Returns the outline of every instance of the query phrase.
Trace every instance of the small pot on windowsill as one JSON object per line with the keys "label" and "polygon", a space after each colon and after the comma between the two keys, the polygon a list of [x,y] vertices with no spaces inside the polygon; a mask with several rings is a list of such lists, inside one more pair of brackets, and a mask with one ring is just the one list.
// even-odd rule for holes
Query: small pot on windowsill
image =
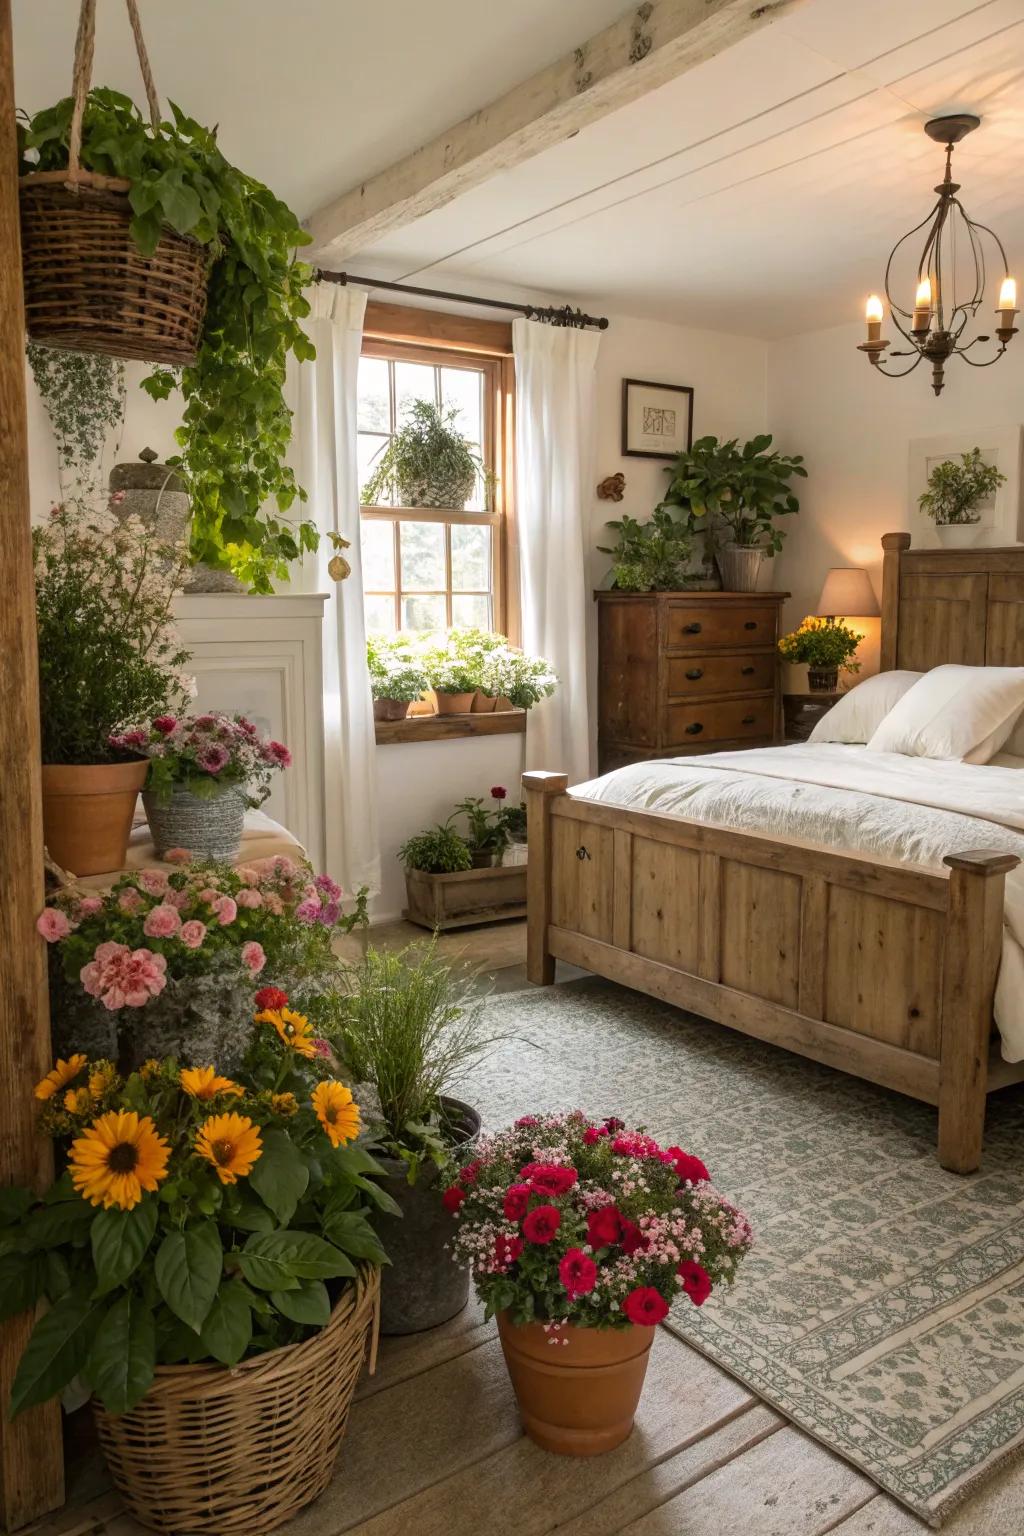
{"label": "small pot on windowsill", "polygon": [[373,712],[374,720],[378,722],[394,722],[403,720],[407,717],[410,707],[410,701],[384,698],[374,698],[373,703]]}
{"label": "small pot on windowsill", "polygon": [[474,713],[490,713],[495,711],[498,701],[496,696],[489,695],[477,689],[472,708]]}
{"label": "small pot on windowsill", "polygon": [[813,693],[835,693],[838,689],[838,667],[818,667],[808,666],[807,678],[809,691]]}
{"label": "small pot on windowsill", "polygon": [[516,707],[511,700],[503,696],[496,696],[494,707],[496,712],[512,712]]}
{"label": "small pot on windowsill", "polygon": [[437,708],[438,715],[467,714],[472,712],[475,695],[475,690],[457,693],[448,693],[435,689]]}
{"label": "small pot on windowsill", "polygon": [[974,521],[953,523],[936,523],[936,533],[943,547],[960,549],[973,547],[978,541],[980,529],[980,519]]}
{"label": "small pot on windowsill", "polygon": [[498,867],[501,862],[501,856],[492,849],[482,848],[484,849],[471,849],[472,867],[475,869]]}

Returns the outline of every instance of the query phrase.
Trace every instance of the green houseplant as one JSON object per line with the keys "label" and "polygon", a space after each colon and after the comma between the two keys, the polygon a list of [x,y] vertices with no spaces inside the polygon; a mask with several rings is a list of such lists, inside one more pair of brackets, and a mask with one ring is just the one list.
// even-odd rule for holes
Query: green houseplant
{"label": "green houseplant", "polygon": [[489,487],[490,478],[481,460],[455,425],[459,408],[440,406],[425,400],[414,400],[409,407],[409,418],[378,454],[374,470],[360,493],[363,506],[394,502],[407,507],[438,507],[463,509],[472,495],[479,475]]}
{"label": "green houseplant", "polygon": [[737,439],[721,442],[713,436],[702,437],[679,456],[668,472],[671,477],[668,492],[661,506],[679,506],[688,509],[694,518],[707,518],[710,535],[716,544],[715,554],[726,590],[755,591],[761,562],[781,550],[784,534],[775,519],[798,512],[800,504],[789,486],[792,477],[806,477],[802,456],[770,452],[772,434],[760,434],[739,447]]}
{"label": "green houseplant", "polygon": [[993,495],[1006,480],[1006,476],[994,465],[986,464],[982,458],[980,449],[975,447],[955,460],[947,459],[933,466],[928,476],[926,489],[918,498],[919,509],[934,521],[940,540],[949,547],[969,547],[974,541],[976,528],[980,520],[979,504]]}
{"label": "green houseplant", "polygon": [[481,868],[500,865],[503,854],[510,840],[508,816],[504,803],[507,796],[507,790],[501,785],[492,787],[490,794],[496,805],[494,810],[486,808],[482,797],[467,797],[456,806],[456,813],[466,816],[468,833],[467,840],[473,866]]}
{"label": "green houseplant", "polygon": [[451,826],[454,814],[446,822],[408,839],[399,850],[398,856],[407,869],[432,874],[446,874],[466,870],[472,867],[472,858],[467,840]]}
{"label": "green houseplant", "polygon": [[472,710],[476,691],[482,687],[484,654],[481,649],[461,642],[455,632],[446,639],[427,646],[422,653],[422,660],[427,679],[435,694],[438,714],[468,713]]}
{"label": "green houseplant", "polygon": [[430,685],[425,666],[408,638],[403,636],[368,635],[367,640],[367,663],[374,706],[374,718],[379,721],[404,720],[412,703],[420,699]]}
{"label": "green houseplant", "polygon": [[677,590],[688,584],[686,569],[692,550],[693,540],[690,516],[681,518],[674,508],[659,505],[645,524],[624,513],[621,519],[608,521],[604,526],[619,535],[613,546],[598,546],[599,551],[612,556],[612,589],[629,592],[643,592]]}
{"label": "green houseplant", "polygon": [[808,684],[811,691],[834,692],[838,685],[838,670],[855,672],[860,670],[860,663],[853,659],[862,637],[840,620],[811,616],[804,619],[798,629],[782,637],[778,646],[779,652],[787,662],[808,665]]}

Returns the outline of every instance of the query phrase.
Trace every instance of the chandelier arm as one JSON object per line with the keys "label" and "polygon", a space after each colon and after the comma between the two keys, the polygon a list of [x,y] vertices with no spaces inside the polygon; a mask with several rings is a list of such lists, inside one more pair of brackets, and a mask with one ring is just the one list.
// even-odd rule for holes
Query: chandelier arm
{"label": "chandelier arm", "polygon": [[1000,359],[1006,350],[1006,344],[1000,344],[999,348],[995,355],[984,362],[980,362],[970,359],[966,354],[966,349],[957,354],[969,365],[978,368],[982,368],[991,366]]}
{"label": "chandelier arm", "polygon": [[893,372],[889,370],[881,363],[875,365],[877,371],[887,378],[894,379],[898,379],[906,376],[913,371],[924,359],[924,354],[919,352],[915,360],[909,367],[904,369],[899,372]]}
{"label": "chandelier arm", "polygon": [[[909,318],[912,312],[905,309],[894,300],[890,288],[890,277],[893,261],[901,246],[910,239],[934,219],[941,201],[940,199],[923,219],[896,242],[889,254],[885,272],[884,285],[891,312],[897,311],[901,314]],[[910,339],[906,332],[902,332],[902,327],[899,327],[906,339]]]}
{"label": "chandelier arm", "polygon": [[957,198],[952,200],[960,213],[968,232],[975,269],[975,284],[972,298],[963,305],[958,305],[957,309],[971,308],[973,313],[982,301],[986,284],[986,266],[983,246],[978,235],[979,229],[991,234],[998,244],[998,237],[984,226],[976,225]]}

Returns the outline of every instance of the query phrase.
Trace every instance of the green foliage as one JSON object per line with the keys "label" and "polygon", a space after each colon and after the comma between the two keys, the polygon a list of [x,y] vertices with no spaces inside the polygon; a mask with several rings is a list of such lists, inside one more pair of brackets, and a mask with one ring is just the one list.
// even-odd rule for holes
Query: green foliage
{"label": "green foliage", "polygon": [[446,822],[408,839],[398,851],[398,857],[407,869],[434,874],[454,873],[472,868],[472,860],[468,842],[450,825],[454,817],[450,817]]}
{"label": "green foliage", "polygon": [[430,686],[424,664],[407,636],[388,637],[380,635],[368,635],[367,640],[367,662],[373,698],[412,702],[418,700]]}
{"label": "green foliage", "polygon": [[395,502],[404,506],[463,508],[472,495],[479,474],[489,489],[492,478],[455,424],[459,414],[458,407],[440,407],[426,400],[414,400],[409,407],[409,419],[377,455],[376,466],[361,492],[361,503],[369,506]]}
{"label": "green foliage", "polygon": [[440,692],[455,694],[474,692],[483,685],[483,653],[459,646],[457,642],[450,639],[426,647],[422,652],[422,664],[430,686]]}
{"label": "green foliage", "polygon": [[772,556],[781,549],[784,535],[775,525],[775,518],[797,512],[800,505],[790,488],[791,477],[806,477],[802,456],[768,452],[772,442],[771,434],[760,434],[739,447],[736,439],[721,442],[713,436],[702,437],[680,455],[668,472],[672,478],[662,507],[677,506],[688,510],[694,518],[708,518],[711,531],[726,529],[732,541],[740,545],[761,547]]}
{"label": "green foliage", "polygon": [[996,466],[984,463],[979,448],[975,448],[960,456],[960,463],[947,459],[933,467],[928,477],[926,490],[918,499],[919,508],[940,526],[974,524],[981,519],[976,510],[979,503],[994,493],[1007,478]]}
{"label": "green foliage", "polygon": [[472,853],[500,856],[510,841],[509,828],[509,815],[503,803],[506,795],[505,789],[499,785],[500,794],[491,793],[497,804],[495,809],[486,808],[482,797],[467,797],[456,806],[455,811],[466,816],[468,830],[468,842]]}
{"label": "green foliage", "polygon": [[[309,311],[302,291],[311,273],[292,253],[309,240],[294,214],[262,184],[230,165],[217,147],[216,132],[204,128],[171,103],[172,119],[154,129],[125,95],[99,87],[89,92],[84,116],[81,161],[84,168],[131,181],[132,235],[143,254],[153,254],[165,225],[208,248],[211,261],[206,319],[196,362],[180,374],[158,367],[142,386],[156,399],[166,398],[179,381],[186,406],[177,436],[192,506],[192,556],[198,561],[233,571],[257,591],[268,592],[303,549],[316,549],[318,534],[308,519],[295,525],[281,515],[305,496],[284,459],[291,435],[291,415],[282,394],[289,351],[301,362],[316,355],[299,322]],[[67,164],[72,99],[66,98],[20,125],[22,171],[63,169]]]}
{"label": "green foliage", "polygon": [[655,509],[649,522],[642,523],[627,514],[604,525],[619,535],[614,546],[598,546],[599,551],[613,556],[612,585],[617,590],[635,592],[678,590],[688,583],[686,568],[692,551],[692,519],[680,516],[666,505]]}
{"label": "green foliage", "polygon": [[806,664],[814,668],[830,669],[836,667],[853,672],[860,670],[860,663],[850,659],[855,655],[862,637],[840,620],[808,616],[797,629],[780,639],[778,649],[787,662]]}
{"label": "green foliage", "polygon": [[28,342],[27,356],[34,379],[54,431],[61,470],[74,472],[77,477],[87,477],[99,458],[109,432],[123,420],[125,401],[125,372],[123,361],[102,354],[66,350]]}

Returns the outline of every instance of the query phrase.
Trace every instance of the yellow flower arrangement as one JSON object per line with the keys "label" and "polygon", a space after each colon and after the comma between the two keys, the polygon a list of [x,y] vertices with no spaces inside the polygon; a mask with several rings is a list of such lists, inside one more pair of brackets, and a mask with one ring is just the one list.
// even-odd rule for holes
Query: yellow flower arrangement
{"label": "yellow flower arrangement", "polygon": [[271,1097],[271,1108],[274,1113],[284,1116],[289,1117],[297,1113],[299,1105],[294,1093],[289,1091],[273,1093]]}
{"label": "yellow flower arrangement", "polygon": [[187,1068],[182,1070],[179,1075],[180,1086],[192,1097],[203,1100],[209,1100],[223,1094],[243,1095],[245,1090],[231,1079],[218,1074],[213,1066],[197,1068]]}
{"label": "yellow flower arrangement", "polygon": [[316,1054],[315,1036],[311,1025],[306,1017],[287,1007],[276,1009],[265,1009],[255,1014],[255,1022],[271,1024],[283,1043],[305,1058],[312,1059]]}
{"label": "yellow flower arrangement", "polygon": [[334,1147],[342,1146],[357,1137],[360,1127],[360,1113],[350,1090],[342,1083],[332,1080],[319,1083],[312,1093],[311,1101],[319,1122]]}
{"label": "yellow flower arrangement", "polygon": [[114,1110],[101,1116],[72,1143],[69,1160],[71,1180],[77,1191],[92,1204],[129,1211],[141,1202],[143,1192],[154,1191],[165,1177],[170,1150],[168,1142],[158,1134],[151,1118],[126,1110]]}
{"label": "yellow flower arrangement", "polygon": [[222,1184],[236,1184],[238,1177],[249,1174],[262,1153],[262,1139],[259,1131],[250,1118],[233,1113],[209,1117],[200,1128],[195,1141],[195,1151],[212,1164]]}
{"label": "yellow flower arrangement", "polygon": [[58,1059],[54,1067],[35,1087],[34,1094],[36,1099],[44,1102],[49,1100],[74,1080],[87,1064],[87,1056],[77,1052],[67,1059]]}
{"label": "yellow flower arrangement", "polygon": [[89,1087],[80,1087],[67,1090],[64,1095],[63,1104],[65,1110],[70,1114],[80,1116],[88,1114],[93,1109],[94,1099]]}

